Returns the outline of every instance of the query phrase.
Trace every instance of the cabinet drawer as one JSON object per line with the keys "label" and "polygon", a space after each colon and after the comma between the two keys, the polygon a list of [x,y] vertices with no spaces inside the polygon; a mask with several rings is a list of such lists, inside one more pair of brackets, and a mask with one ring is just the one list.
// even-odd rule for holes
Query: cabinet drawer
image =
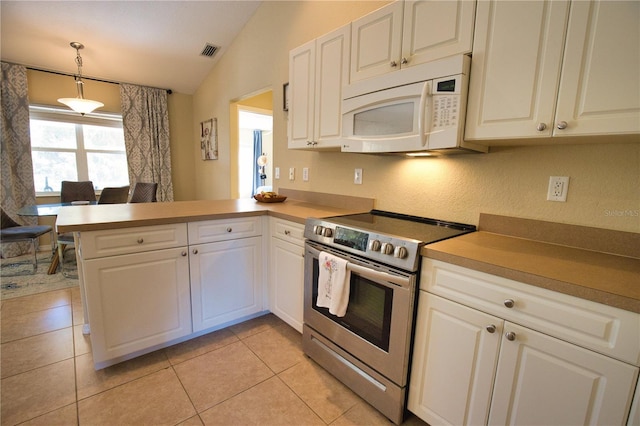
{"label": "cabinet drawer", "polygon": [[289,221],[275,218],[271,218],[271,234],[272,236],[300,246],[304,246],[304,225]]}
{"label": "cabinet drawer", "polygon": [[[446,263],[423,258],[420,287],[424,290],[502,318],[534,329],[550,335],[635,365],[640,365],[640,315],[635,313],[568,295]],[[512,307],[506,307],[508,299],[514,302]]]}
{"label": "cabinet drawer", "polygon": [[183,246],[187,246],[187,229],[186,224],[170,224],[168,225],[150,226],[109,230],[82,232],[80,236],[82,255],[83,259],[88,259],[156,250]]}
{"label": "cabinet drawer", "polygon": [[225,219],[195,222],[188,223],[189,244],[198,244],[233,239],[257,236],[262,234],[260,217],[246,217],[242,218]]}

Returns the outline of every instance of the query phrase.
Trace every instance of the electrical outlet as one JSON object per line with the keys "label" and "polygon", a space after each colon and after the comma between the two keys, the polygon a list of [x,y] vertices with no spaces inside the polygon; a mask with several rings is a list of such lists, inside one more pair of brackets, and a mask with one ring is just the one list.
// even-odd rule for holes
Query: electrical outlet
{"label": "electrical outlet", "polygon": [[354,172],[354,184],[362,184],[362,179],[363,169],[360,168],[356,168]]}
{"label": "electrical outlet", "polygon": [[309,180],[309,169],[306,167],[302,169],[302,178],[305,182]]}
{"label": "electrical outlet", "polygon": [[295,169],[296,168],[293,167],[289,168],[289,179],[290,181],[294,181],[295,179]]}
{"label": "electrical outlet", "polygon": [[280,179],[280,169],[279,167],[275,167],[274,173],[275,177],[275,179]]}
{"label": "electrical outlet", "polygon": [[549,185],[548,189],[547,200],[552,201],[566,202],[567,194],[568,193],[569,177],[557,176],[551,176],[549,180]]}

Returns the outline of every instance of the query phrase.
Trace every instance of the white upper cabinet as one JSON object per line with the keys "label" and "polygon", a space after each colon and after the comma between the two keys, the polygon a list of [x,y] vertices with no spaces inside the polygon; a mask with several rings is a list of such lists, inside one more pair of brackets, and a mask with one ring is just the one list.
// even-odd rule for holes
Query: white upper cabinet
{"label": "white upper cabinet", "polygon": [[339,148],[342,124],[341,104],[342,100],[342,87],[348,83],[348,70],[350,50],[350,24],[290,51],[289,70],[289,94],[290,98],[289,123],[289,148],[316,149]]}
{"label": "white upper cabinet", "polygon": [[453,55],[471,52],[473,36],[475,1],[462,0],[454,1],[414,0],[394,2],[357,20],[352,23],[352,35],[350,83]]}
{"label": "white upper cabinet", "polygon": [[640,2],[612,1],[522,1],[516,2],[484,0],[478,1],[467,112],[465,140],[499,139],[519,139],[564,136],[640,133],[640,27],[637,20],[640,15]]}

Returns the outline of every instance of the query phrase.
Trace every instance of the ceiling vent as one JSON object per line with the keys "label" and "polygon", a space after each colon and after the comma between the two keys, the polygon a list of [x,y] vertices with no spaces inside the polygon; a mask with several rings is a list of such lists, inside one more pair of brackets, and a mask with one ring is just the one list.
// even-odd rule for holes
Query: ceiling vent
{"label": "ceiling vent", "polygon": [[220,48],[220,47],[214,45],[209,43],[207,43],[203,49],[200,54],[202,56],[208,57],[210,58],[214,56]]}

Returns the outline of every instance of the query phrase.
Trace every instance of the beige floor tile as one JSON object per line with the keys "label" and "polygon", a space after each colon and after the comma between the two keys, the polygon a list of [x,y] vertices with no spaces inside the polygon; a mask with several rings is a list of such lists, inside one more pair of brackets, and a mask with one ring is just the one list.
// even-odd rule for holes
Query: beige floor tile
{"label": "beige floor tile", "polygon": [[78,402],[79,425],[175,425],[194,416],[196,412],[172,368],[167,368]]}
{"label": "beige floor tile", "polygon": [[273,314],[270,313],[265,315],[252,319],[230,327],[228,328],[239,337],[237,338],[243,339],[254,334],[264,331],[270,328],[276,327],[285,323]]}
{"label": "beige floor tile", "polygon": [[90,353],[76,357],[76,374],[78,399],[80,400],[104,391],[134,380],[166,368],[170,365],[163,351],[157,351],[99,370],[94,370],[93,359]]}
{"label": "beige floor tile", "polygon": [[21,424],[21,426],[63,426],[76,425],[78,417],[77,414],[77,403],[72,404],[43,415]]}
{"label": "beige floor tile", "polygon": [[264,362],[276,373],[278,373],[300,362],[304,359],[304,354],[302,348],[302,336],[297,331],[285,324],[250,336],[242,341]]}
{"label": "beige floor tile", "polygon": [[306,405],[277,377],[273,377],[240,394],[201,413],[200,416],[206,426],[213,425],[323,425],[326,424]]}
{"label": "beige floor tile", "polygon": [[305,358],[302,362],[287,370],[278,375],[307,405],[327,423],[330,423],[346,412],[361,400],[360,398],[330,374],[312,361]]}
{"label": "beige floor tile", "polygon": [[73,358],[7,378],[1,381],[2,404],[0,409],[2,425],[13,425],[39,416],[75,402],[75,388]]}
{"label": "beige floor tile", "polygon": [[71,298],[73,318],[73,325],[79,325],[84,323],[84,315],[80,291],[78,287],[73,287],[75,288],[70,289],[71,293]]}
{"label": "beige floor tile", "polygon": [[165,349],[166,354],[170,362],[174,365],[195,357],[238,341],[238,338],[230,330],[225,329],[216,331],[176,345],[171,346]]}
{"label": "beige floor tile", "polygon": [[192,417],[177,425],[175,426],[204,426],[204,424],[201,419],[200,416],[197,415]]}
{"label": "beige floor tile", "polygon": [[[363,400],[357,404],[331,424],[331,426],[391,426],[392,422],[370,405]],[[426,423],[409,413],[402,426],[428,426]]]}
{"label": "beige floor tile", "polygon": [[175,371],[198,411],[200,412],[245,390],[263,381],[273,375],[272,371],[261,361],[241,342],[237,342],[174,366]]}
{"label": "beige floor tile", "polygon": [[9,342],[1,345],[0,349],[2,357],[0,367],[2,378],[8,377],[20,373],[67,359],[73,358],[74,354],[72,328],[66,328],[22,339]]}
{"label": "beige floor tile", "polygon": [[4,343],[15,340],[64,328],[71,326],[71,306],[67,305],[48,309],[35,311],[24,314],[18,314],[2,319],[1,330],[1,341]]}
{"label": "beige floor tile", "polygon": [[91,344],[90,335],[84,335],[82,331],[83,325],[74,325],[73,327],[75,356],[86,354],[91,352]]}
{"label": "beige floor tile", "polygon": [[63,289],[54,291],[36,294],[3,301],[2,306],[2,320],[16,315],[21,315],[67,305],[71,305],[71,293],[69,289]]}

